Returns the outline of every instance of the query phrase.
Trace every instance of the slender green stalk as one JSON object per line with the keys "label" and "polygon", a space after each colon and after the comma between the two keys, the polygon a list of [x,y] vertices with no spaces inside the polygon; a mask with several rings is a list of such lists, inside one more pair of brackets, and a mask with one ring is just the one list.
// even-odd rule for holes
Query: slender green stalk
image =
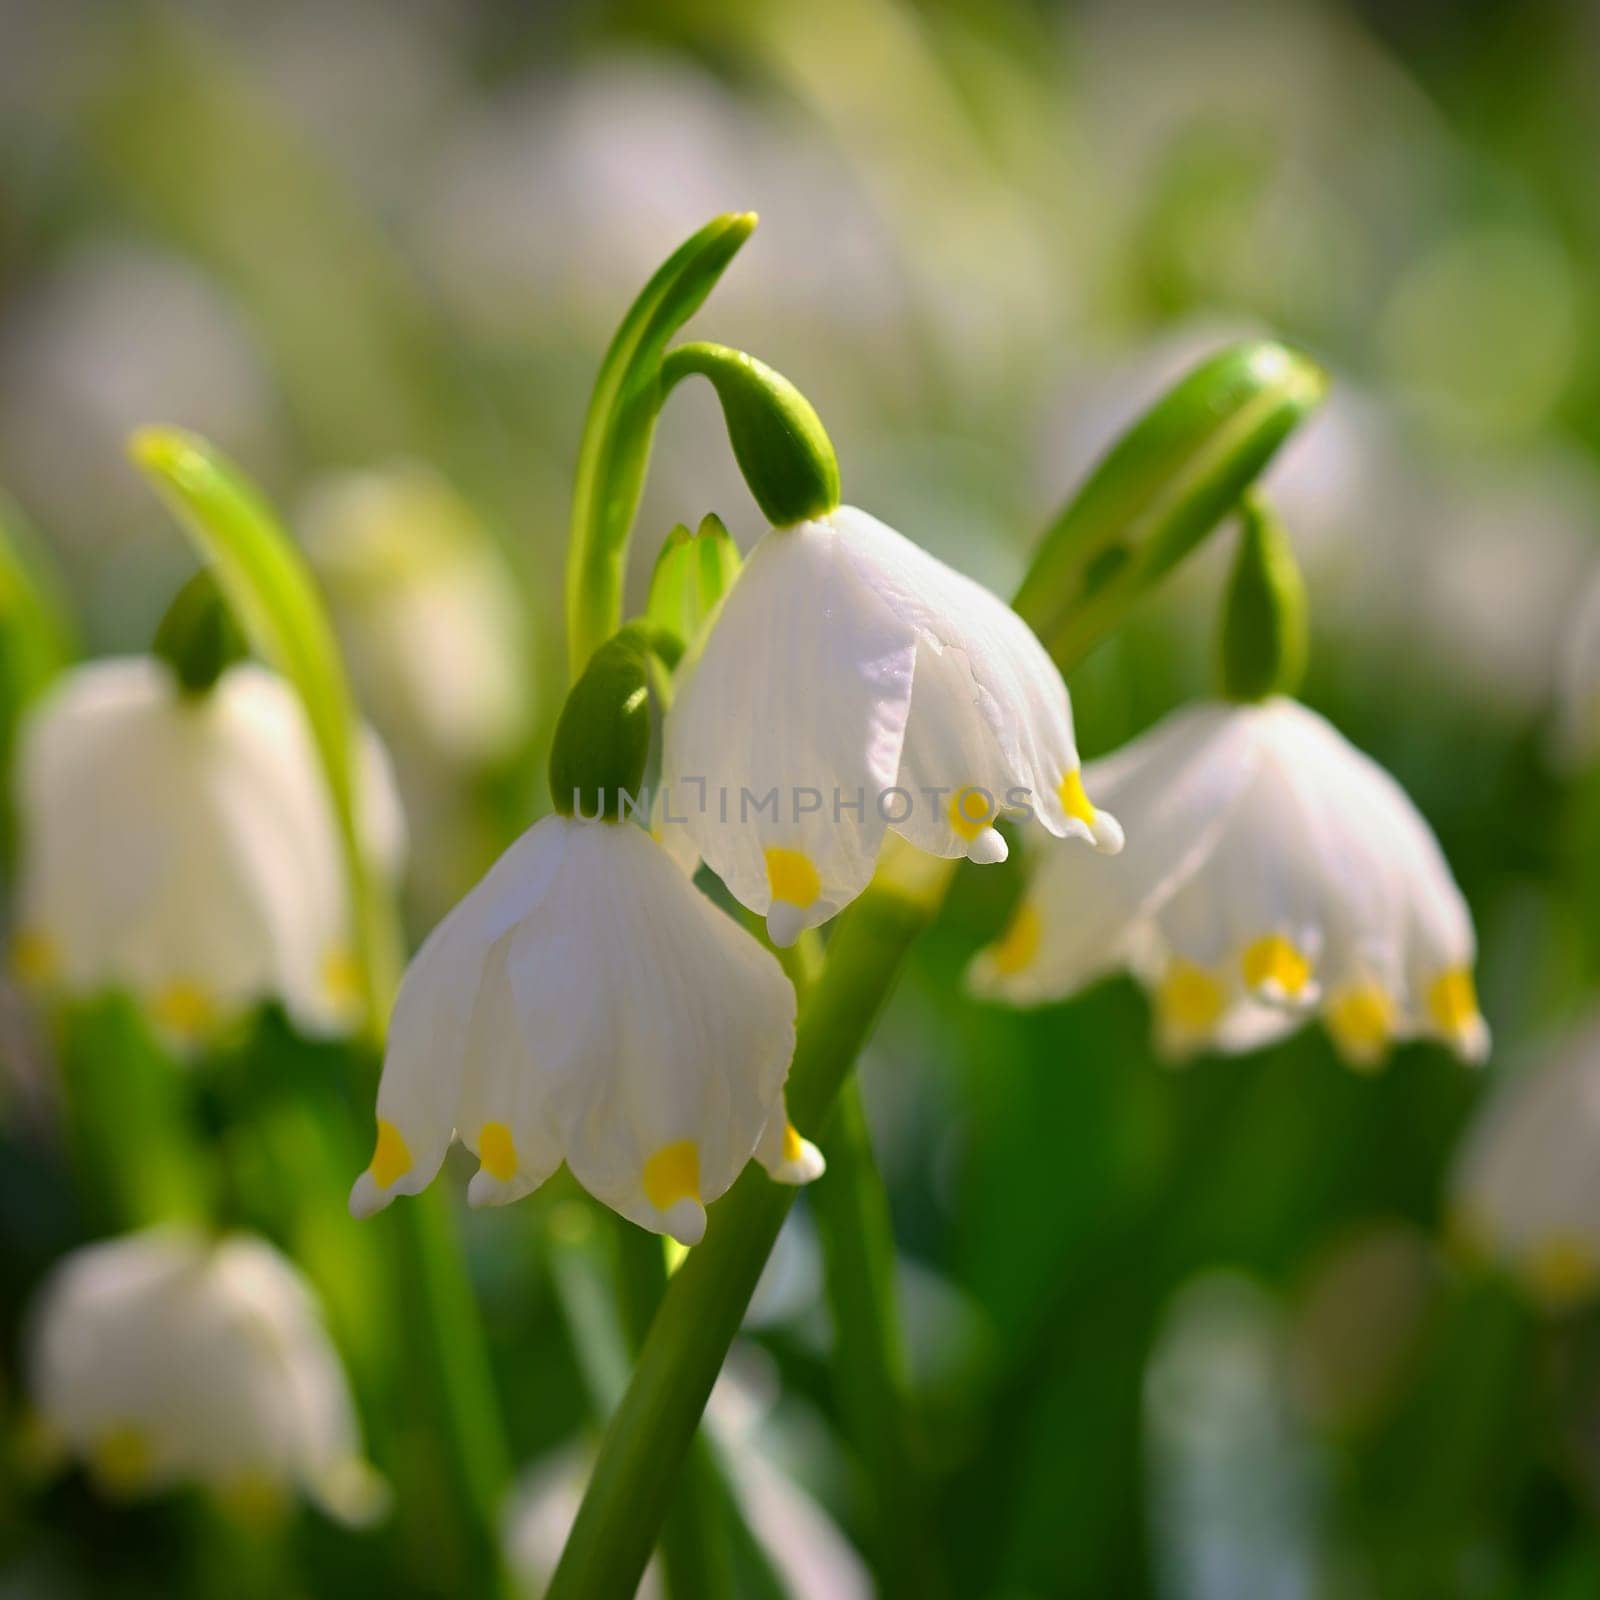
{"label": "slender green stalk", "polygon": [[833,1366],[846,1428],[867,1483],[876,1568],[885,1600],[907,1597],[929,1600],[944,1590],[928,1531],[908,1396],[906,1358],[895,1285],[895,1253],[886,1191],[874,1155],[859,1084],[853,1074],[844,1084],[820,1143],[828,1164],[826,1175],[813,1186],[807,1198],[822,1246],[835,1338]]}
{"label": "slender green stalk", "polygon": [[[729,1534],[730,1498],[719,1481],[718,1466],[703,1429],[698,1429],[691,1443],[658,1539],[661,1571],[668,1600],[733,1600],[734,1590]],[[630,1342],[635,1350],[643,1344],[668,1283],[662,1239],[625,1222],[617,1229],[620,1296]],[[614,1406],[621,1395],[611,1397]]]}
{"label": "slender green stalk", "polygon": [[[336,818],[353,922],[369,1040],[380,1047],[397,985],[401,930],[393,888],[368,858],[363,834],[356,711],[329,619],[305,562],[256,485],[203,439],[176,429],[150,428],[135,434],[129,450],[184,526],[253,647],[292,683],[306,712]],[[421,1466],[438,1488],[426,1498],[437,1519],[437,1539],[460,1557],[460,1585],[476,1595],[497,1592],[505,1583],[499,1543],[500,1502],[511,1470],[483,1332],[461,1249],[441,1190],[416,1196],[370,1225],[385,1235],[394,1269],[391,1311],[415,1385],[427,1398],[432,1439]],[[371,1094],[371,1065],[358,1067],[360,1097]]]}
{"label": "slender green stalk", "polygon": [[621,626],[628,541],[640,495],[662,393],[661,362],[667,341],[700,306],[756,224],[754,213],[719,216],[682,245],[650,280],[625,317],[605,355],[591,398],[577,466],[567,562],[567,623],[570,674],[576,678],[594,651]]}
{"label": "slender green stalk", "polygon": [[[1016,601],[1065,672],[1227,514],[1293,428],[1320,401],[1325,383],[1315,365],[1277,345],[1244,345],[1206,362],[1151,409],[1110,451],[1049,533]],[[548,1600],[628,1596],[635,1591],[697,1422],[793,1198],[790,1192],[750,1170],[712,1210],[709,1231],[673,1279],[605,1440],[587,1493],[548,1592]],[[912,941],[938,910],[949,875],[946,863],[926,864],[894,851],[870,889],[837,919],[825,971],[802,1008],[789,1087],[790,1114],[801,1129],[825,1129],[829,1111],[893,986]]]}

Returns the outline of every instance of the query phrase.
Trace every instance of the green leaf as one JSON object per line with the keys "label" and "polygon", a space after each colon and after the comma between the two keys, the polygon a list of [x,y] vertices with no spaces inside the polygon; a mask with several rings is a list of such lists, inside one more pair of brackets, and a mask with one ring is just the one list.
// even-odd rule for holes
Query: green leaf
{"label": "green leaf", "polygon": [[36,539],[18,508],[0,493],[0,862],[9,868],[14,840],[14,820],[10,807],[15,788],[10,777],[16,738],[23,714],[76,652],[76,641],[63,598]]}
{"label": "green leaf", "polygon": [[1228,513],[1285,439],[1326,394],[1326,376],[1309,358],[1276,342],[1254,341],[1230,347],[1197,366],[1121,436],[1048,530],[1013,604],[1063,666],[1073,663],[1122,622],[1130,609]]}
{"label": "green leaf", "polygon": [[694,648],[706,625],[739,574],[742,557],[724,525],[716,515],[707,515],[693,535],[683,523],[674,527],[664,543],[653,572],[645,614],[651,626],[675,639],[685,653]]}
{"label": "green leaf", "polygon": [[129,451],[182,523],[253,648],[291,683],[302,701],[334,806],[355,923],[357,950],[371,1035],[380,1039],[394,987],[398,950],[393,909],[362,848],[357,787],[357,717],[330,622],[307,565],[257,488],[205,440],[174,428],[146,428],[132,436]]}
{"label": "green leaf", "polygon": [[682,245],[653,276],[625,316],[605,356],[592,393],[577,465],[567,565],[567,611],[569,666],[575,678],[597,648],[615,633],[622,621],[622,594],[629,534],[637,508],[662,395],[661,366],[666,343],[699,308],[757,223],[753,212],[718,216]]}

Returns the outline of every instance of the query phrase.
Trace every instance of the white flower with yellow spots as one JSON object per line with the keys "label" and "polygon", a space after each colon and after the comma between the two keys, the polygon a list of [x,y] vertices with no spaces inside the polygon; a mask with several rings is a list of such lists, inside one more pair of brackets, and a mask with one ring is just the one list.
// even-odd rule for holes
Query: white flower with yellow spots
{"label": "white flower with yellow spots", "polygon": [[1498,1263],[1517,1277],[1537,1303],[1558,1313],[1592,1302],[1600,1291],[1600,1103],[1600,1021],[1593,1021],[1544,1059],[1516,1072],[1495,1088],[1470,1125],[1459,1152],[1451,1182],[1451,1226],[1457,1242],[1470,1253]]}
{"label": "white flower with yellow spots", "polygon": [[1112,854],[1123,840],[1115,818],[1091,805],[1080,777],[1069,698],[1059,673],[1028,626],[995,596],[862,511],[845,506],[820,519],[770,531],[749,558],[695,659],[685,665],[665,730],[659,829],[669,849],[685,859],[698,852],[742,904],[767,918],[768,933],[779,946],[835,914],[865,889],[887,830],[940,857],[1003,861],[1008,847],[993,823],[1001,814],[1035,815],[1053,835],[1081,838]]}
{"label": "white flower with yellow spots", "polygon": [[473,1205],[509,1203],[541,1185],[564,1162],[589,1193],[639,1225],[694,1245],[705,1231],[705,1207],[731,1185],[753,1154],[779,1182],[804,1182],[821,1172],[821,1155],[788,1124],[782,1091],[794,1045],[795,992],[774,958],[704,897],[646,832],[627,823],[548,816],[533,826],[435,930],[410,964],[395,1007],[377,1103],[378,1135],[372,1163],[353,1186],[351,1209],[364,1216],[430,1183],[456,1135],[480,1161],[468,1191]]}
{"label": "white flower with yellow spots", "polygon": [[345,1376],[309,1289],[291,1263],[261,1239],[240,1234],[212,1240],[189,1230],[160,1229],[91,1245],[70,1255],[45,1282],[31,1311],[27,1374],[30,1397],[44,1440],[84,1464],[103,1492],[118,1498],[143,1497],[183,1483],[206,1487],[232,1512],[251,1521],[273,1518],[302,1493],[339,1520],[366,1523],[385,1510],[387,1488],[364,1459]]}
{"label": "white flower with yellow spots", "polygon": [[979,993],[1025,1005],[1069,995],[1115,969],[1132,971],[1152,992],[1161,1047],[1180,1058],[1198,1050],[1247,1051],[1286,1033],[1316,1010],[1350,1064],[1376,1067],[1396,1040],[1423,1034],[1443,1039],[1468,1061],[1482,1061],[1490,1045],[1471,976],[1476,946],[1470,915],[1430,829],[1393,779],[1316,714],[1291,699],[1275,697],[1255,704],[1206,703],[1178,712],[1115,755],[1090,765],[1085,778],[1127,821],[1129,846],[1114,864],[1077,851],[1048,850],[1004,938],[976,958],[970,976]]}
{"label": "white flower with yellow spots", "polygon": [[[195,1044],[264,999],[279,998],[298,1027],[313,1034],[339,1033],[359,1023],[360,997],[335,819],[300,703],[285,681],[253,662],[232,665],[206,693],[186,693],[161,658],[135,657],[99,661],[70,671],[30,713],[19,746],[20,907],[11,960],[23,979],[72,996],[124,989],[139,999],[160,1031],[174,1043]],[[386,758],[373,735],[364,734],[360,755],[366,843],[380,870],[395,871],[403,848],[403,825]]]}
{"label": "white flower with yellow spots", "polygon": [[1558,686],[1556,740],[1560,756],[1570,765],[1578,768],[1600,760],[1600,572],[1596,573],[1584,590],[1563,649]]}

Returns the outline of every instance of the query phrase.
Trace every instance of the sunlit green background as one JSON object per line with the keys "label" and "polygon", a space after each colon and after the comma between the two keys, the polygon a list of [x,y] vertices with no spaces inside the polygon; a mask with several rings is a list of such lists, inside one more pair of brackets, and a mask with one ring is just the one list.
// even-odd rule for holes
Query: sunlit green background
{"label": "sunlit green background", "polygon": [[[1269,478],[1307,569],[1316,634],[1306,698],[1397,774],[1437,830],[1478,920],[1481,994],[1498,1046],[1485,1076],[1419,1045],[1374,1079],[1347,1072],[1315,1029],[1260,1055],[1168,1070],[1149,1051],[1146,1004],[1128,983],[1028,1016],[972,1004],[958,979],[1015,897],[1016,868],[965,872],[870,1046],[862,1076],[900,1251],[930,1591],[956,1597],[1581,1596],[1600,1594],[1600,1320],[1539,1317],[1506,1286],[1466,1272],[1442,1246],[1452,1150],[1486,1088],[1582,1011],[1600,964],[1600,805],[1549,763],[1552,677],[1576,586],[1600,559],[1600,10],[1582,3],[1155,5],[760,0],[542,6],[331,0],[170,7],[0,0],[0,483],[31,526],[89,655],[142,648],[193,557],[121,451],[132,425],[173,421],[216,439],[308,530],[331,474],[428,462],[466,503],[470,538],[492,541],[516,596],[526,725],[487,763],[441,764],[357,658],[356,678],[396,755],[412,813],[411,931],[420,936],[543,804],[542,754],[562,690],[561,579],[568,487],[589,384],[611,328],[656,261],[714,212],[753,207],[763,222],[695,329],[762,355],[806,389],[836,442],[847,496],[1004,593],[1035,536],[1105,442],[1195,356],[1238,334],[1267,330],[1311,349],[1335,377],[1334,397]],[[16,1439],[0,1455],[0,1596],[223,1594],[234,1581],[182,1502],[114,1511],[76,1479],[37,1482]],[[551,1282],[596,1223],[566,1191],[464,1219],[518,1461],[533,1462],[587,1426],[573,1334]],[[19,1429],[18,1328],[30,1285],[98,1222],[64,1155],[45,1031],[12,994],[0,1011],[0,1426]],[[762,1438],[865,1553],[882,1548],[839,1416],[815,1237],[799,1206],[739,1359],[780,1392]],[[1081,747],[1100,755],[1209,685],[1220,540],[1074,676]],[[247,1060],[187,1088],[202,1126],[268,1100],[279,1143],[235,1152],[243,1194],[306,1157],[336,1064],[271,1021]],[[641,522],[639,579],[671,523],[717,510],[746,546],[761,530],[707,394],[686,389],[664,418]],[[401,1506],[397,1526],[365,1540],[301,1518],[276,1593],[429,1592],[426,1506]],[[322,1246],[263,1207],[259,1220],[306,1264]],[[366,1417],[376,1450],[405,1420]]]}

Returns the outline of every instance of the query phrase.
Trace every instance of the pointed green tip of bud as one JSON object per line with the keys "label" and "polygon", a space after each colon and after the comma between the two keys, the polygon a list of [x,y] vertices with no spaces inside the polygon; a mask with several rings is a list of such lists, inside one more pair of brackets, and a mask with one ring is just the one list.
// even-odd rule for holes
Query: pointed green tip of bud
{"label": "pointed green tip of bud", "polygon": [[1252,493],[1241,502],[1241,533],[1225,596],[1220,647],[1221,690],[1229,700],[1256,702],[1275,694],[1294,694],[1302,681],[1308,653],[1307,599],[1304,583],[1285,529],[1260,495]]}
{"label": "pointed green tip of bud", "polygon": [[689,343],[671,352],[662,365],[663,392],[690,375],[702,375],[712,383],[721,404],[735,457],[754,498],[773,526],[782,527],[827,515],[839,505],[839,472],[833,447],[816,411],[788,379],[746,353],[710,343]]}
{"label": "pointed green tip of bud", "polygon": [[145,426],[135,430],[129,435],[126,445],[127,454],[134,464],[147,471],[169,477],[176,477],[200,456],[196,440],[184,430],[169,426]]}
{"label": "pointed green tip of bud", "polygon": [[176,595],[157,628],[152,647],[153,653],[168,663],[184,693],[195,696],[209,692],[226,669],[246,655],[245,644],[210,571],[205,568],[189,579]]}
{"label": "pointed green tip of bud", "polygon": [[650,680],[650,629],[636,622],[623,628],[596,651],[569,694],[557,723],[549,765],[549,783],[553,807],[562,815],[619,821],[626,805],[641,794],[651,735]]}

